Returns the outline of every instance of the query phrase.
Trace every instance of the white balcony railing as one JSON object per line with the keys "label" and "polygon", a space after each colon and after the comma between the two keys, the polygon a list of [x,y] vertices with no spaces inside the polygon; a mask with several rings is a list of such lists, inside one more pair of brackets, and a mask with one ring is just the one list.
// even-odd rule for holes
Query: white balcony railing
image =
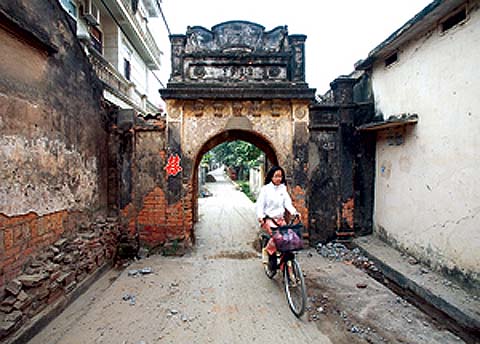
{"label": "white balcony railing", "polygon": [[108,2],[120,2],[129,19],[132,24],[133,22],[134,30],[139,37],[144,43],[148,51],[148,54],[152,56],[149,58],[154,60],[147,64],[151,67],[156,66],[160,66],[160,57],[162,53],[157,44],[155,40],[148,27],[142,27],[135,15],[132,9],[131,4],[131,0],[112,0]]}
{"label": "white balcony railing", "polygon": [[105,86],[121,96],[123,98],[129,100],[129,103],[138,107],[141,104],[135,103],[131,96],[131,95],[134,88],[134,84],[126,79],[107,61],[97,52],[93,49],[89,49],[89,59],[92,66],[95,72],[98,77],[105,85]]}
{"label": "white balcony railing", "polygon": [[93,49],[89,49],[89,60],[98,78],[102,81],[106,88],[108,90],[133,108],[142,113],[156,113],[161,112],[159,108],[151,103],[146,96],[141,94],[135,89],[135,85],[124,77],[116,70],[114,66],[104,59],[103,56]]}

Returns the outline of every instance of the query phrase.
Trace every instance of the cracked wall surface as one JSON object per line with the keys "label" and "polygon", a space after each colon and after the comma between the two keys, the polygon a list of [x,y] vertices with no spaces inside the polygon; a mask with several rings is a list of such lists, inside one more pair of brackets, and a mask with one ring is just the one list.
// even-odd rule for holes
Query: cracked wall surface
{"label": "cracked wall surface", "polygon": [[[475,5],[467,22],[440,35],[436,32],[425,35],[401,47],[401,55],[407,57],[398,61],[393,68],[385,69],[380,60],[373,68],[372,81],[378,112],[387,117],[404,113],[417,113],[420,119],[416,125],[395,130],[384,130],[378,134],[377,142],[374,229],[384,237],[433,267],[459,276],[471,285],[480,282],[480,192],[480,175],[478,169],[480,165],[480,118],[478,114],[480,107],[478,91],[480,83],[475,70],[480,53],[477,36],[480,31],[480,12]],[[458,51],[464,52],[459,59]],[[391,85],[406,85],[397,88]]]}
{"label": "cracked wall surface", "polygon": [[0,340],[11,335],[48,306],[69,298],[80,283],[111,260],[115,251],[117,226],[113,217],[106,225],[107,197],[107,119],[102,102],[102,89],[76,37],[74,23],[56,1],[38,2],[12,0],[0,4],[0,120],[0,243]]}

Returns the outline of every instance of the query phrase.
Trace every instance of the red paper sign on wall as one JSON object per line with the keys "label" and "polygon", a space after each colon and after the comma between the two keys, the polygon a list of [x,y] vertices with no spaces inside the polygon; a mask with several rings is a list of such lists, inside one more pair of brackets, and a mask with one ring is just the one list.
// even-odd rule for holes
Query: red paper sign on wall
{"label": "red paper sign on wall", "polygon": [[180,165],[180,158],[177,153],[173,155],[171,154],[168,159],[166,167],[164,169],[166,170],[167,174],[173,176],[177,175],[181,170],[182,172],[182,168]]}

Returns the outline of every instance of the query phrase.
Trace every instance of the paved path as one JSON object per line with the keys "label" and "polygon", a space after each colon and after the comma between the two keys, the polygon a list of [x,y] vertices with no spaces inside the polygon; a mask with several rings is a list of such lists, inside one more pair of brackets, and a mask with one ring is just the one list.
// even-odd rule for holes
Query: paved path
{"label": "paved path", "polygon": [[[295,318],[288,308],[280,279],[269,280],[265,276],[257,253],[252,246],[257,234],[253,203],[229,181],[225,179],[220,171],[216,171],[217,182],[206,185],[214,196],[199,199],[200,221],[195,225],[196,247],[184,257],[171,257],[153,256],[134,263],[121,273],[112,269],[29,343],[34,344],[55,344],[106,343],[110,344],[193,343],[332,343],[339,344],[372,343],[460,344],[465,342],[444,328],[442,323],[434,320],[351,264],[357,258],[341,259],[336,250],[329,251],[333,258],[320,255],[312,249],[301,251],[299,258],[307,280],[309,297],[309,310],[302,320]],[[130,276],[127,272],[151,266],[153,274]]]}
{"label": "paved path", "polygon": [[[271,343],[332,343],[318,330],[315,323],[295,318],[288,308],[280,279],[270,280],[264,275],[260,260],[252,245],[257,235],[253,203],[218,171],[214,175],[218,182],[206,185],[214,196],[199,199],[200,220],[195,228],[197,242],[194,251],[183,257],[167,257],[155,256],[140,261],[128,267],[110,287],[96,294],[87,294],[70,307],[67,311],[29,343],[69,343],[120,343]],[[149,266],[155,273],[136,277],[128,276],[128,270],[137,269]],[[122,299],[127,295],[135,295],[135,304],[130,300]]]}

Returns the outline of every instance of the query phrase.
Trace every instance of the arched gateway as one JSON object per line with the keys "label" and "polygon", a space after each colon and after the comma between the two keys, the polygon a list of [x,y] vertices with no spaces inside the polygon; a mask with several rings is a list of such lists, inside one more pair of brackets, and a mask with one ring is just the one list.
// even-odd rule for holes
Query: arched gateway
{"label": "arched gateway", "polygon": [[167,104],[167,115],[135,116],[131,110],[117,113],[117,133],[111,146],[117,153],[109,179],[109,195],[118,205],[125,228],[131,236],[137,234],[142,244],[148,246],[162,246],[167,250],[192,243],[197,206],[198,180],[198,166],[201,158],[208,150],[225,141],[240,139],[254,144],[265,152],[269,161],[285,168],[291,195],[308,228],[311,242],[343,239],[371,232],[372,215],[375,135],[357,129],[374,117],[373,102],[368,97],[362,101],[368,83],[348,77],[340,77],[331,82],[331,95],[322,103],[314,103],[314,91],[305,83],[304,35],[289,35],[286,27],[278,27],[268,32],[260,25],[243,21],[232,21],[219,24],[208,30],[202,27],[190,27],[186,35],[171,35],[172,53],[172,72],[167,88],[160,91]]}
{"label": "arched gateway", "polygon": [[314,91],[305,83],[304,66],[304,49],[305,35],[288,35],[287,27],[278,27],[268,32],[260,25],[243,21],[231,21],[214,26],[211,31],[201,27],[190,27],[185,35],[172,36],[172,74],[168,87],[160,92],[167,103],[167,141],[172,153],[181,156],[183,172],[182,176],[170,176],[169,192],[177,195],[178,199],[190,189],[194,191],[186,202],[192,202],[193,216],[195,221],[196,197],[196,173],[201,156],[215,145],[229,140],[240,139],[254,144],[262,149],[272,163],[278,163],[286,169],[297,205],[307,215],[303,199],[305,178],[294,172],[303,169],[303,163],[306,159],[302,154],[302,147],[307,144],[308,108],[314,96]]}

